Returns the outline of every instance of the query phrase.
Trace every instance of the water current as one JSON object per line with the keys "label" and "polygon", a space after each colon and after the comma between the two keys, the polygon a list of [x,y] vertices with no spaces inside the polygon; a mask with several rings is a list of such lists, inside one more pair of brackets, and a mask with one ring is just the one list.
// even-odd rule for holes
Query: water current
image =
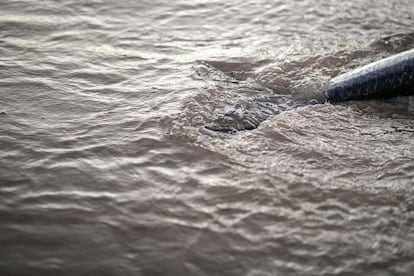
{"label": "water current", "polygon": [[229,134],[205,130],[203,126],[238,101],[274,94],[318,97],[323,86],[330,78],[354,68],[413,47],[414,3],[410,0],[295,1],[261,0],[123,0],[115,1],[1,0],[0,9],[0,275],[386,275],[414,275],[414,104],[406,97],[384,101],[376,100],[337,104],[321,103],[283,112],[264,121],[257,129]]}

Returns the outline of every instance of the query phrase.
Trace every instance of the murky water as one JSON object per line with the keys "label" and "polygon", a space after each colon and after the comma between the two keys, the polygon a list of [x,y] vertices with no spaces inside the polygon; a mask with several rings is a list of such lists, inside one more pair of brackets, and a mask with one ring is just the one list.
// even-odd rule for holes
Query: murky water
{"label": "murky water", "polygon": [[241,99],[273,94],[317,96],[325,82],[337,74],[414,46],[414,6],[411,0],[351,1],[273,1],[267,0],[125,1],[19,1],[3,0],[0,4],[0,275],[414,275],[414,114],[407,98],[388,101],[352,102],[340,105],[316,104],[284,112],[265,121],[255,130],[229,134],[207,131],[202,127],[218,114]]}

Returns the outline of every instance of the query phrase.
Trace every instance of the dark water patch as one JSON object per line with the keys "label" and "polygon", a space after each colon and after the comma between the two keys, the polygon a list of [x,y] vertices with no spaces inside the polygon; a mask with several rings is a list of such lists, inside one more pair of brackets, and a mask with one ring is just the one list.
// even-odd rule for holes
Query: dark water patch
{"label": "dark water patch", "polygon": [[397,53],[414,48],[414,33],[402,33],[400,34],[396,34],[382,38],[376,41],[371,44],[372,46],[386,51],[391,52]]}
{"label": "dark water patch", "polygon": [[118,83],[124,81],[126,78],[118,74],[114,73],[101,73],[95,72],[91,70],[77,70],[63,77],[65,77],[71,79],[76,79],[85,83],[90,83],[96,85],[102,85],[113,84]]}
{"label": "dark water patch", "polygon": [[[26,18],[22,15],[20,19],[18,17],[14,21],[12,17],[8,19],[4,18],[0,21],[0,28],[6,30],[10,34],[19,34],[19,37],[31,37],[34,33],[38,34],[39,33],[49,33],[54,31],[59,28],[51,22],[38,20],[33,20],[29,22],[26,22]],[[40,19],[35,17],[34,19]]]}

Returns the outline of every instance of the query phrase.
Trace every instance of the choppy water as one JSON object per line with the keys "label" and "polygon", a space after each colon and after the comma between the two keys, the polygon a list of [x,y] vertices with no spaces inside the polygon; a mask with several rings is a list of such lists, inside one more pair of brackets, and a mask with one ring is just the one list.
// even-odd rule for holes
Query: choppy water
{"label": "choppy water", "polygon": [[325,82],[339,73],[413,46],[414,5],[411,0],[351,1],[273,1],[267,0],[125,1],[20,1],[2,0],[0,7],[0,275],[414,275],[414,114],[407,99],[388,102],[373,101],[340,105],[318,104],[284,112],[265,121],[258,129],[230,135],[203,131],[202,125],[239,100],[269,94],[317,95]]}

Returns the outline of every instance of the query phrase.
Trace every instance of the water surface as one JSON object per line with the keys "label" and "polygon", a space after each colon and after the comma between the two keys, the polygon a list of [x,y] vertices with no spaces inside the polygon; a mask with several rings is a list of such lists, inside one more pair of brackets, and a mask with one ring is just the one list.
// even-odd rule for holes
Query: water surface
{"label": "water surface", "polygon": [[413,47],[414,6],[410,0],[298,1],[243,0],[151,1],[65,1],[5,0],[0,5],[0,275],[414,275],[414,116],[408,98],[386,101],[352,102],[340,105],[316,104],[284,112],[265,121],[256,130],[227,134],[205,131],[203,126],[218,114],[240,100],[273,94],[317,96],[324,84],[333,76],[378,59]]}

